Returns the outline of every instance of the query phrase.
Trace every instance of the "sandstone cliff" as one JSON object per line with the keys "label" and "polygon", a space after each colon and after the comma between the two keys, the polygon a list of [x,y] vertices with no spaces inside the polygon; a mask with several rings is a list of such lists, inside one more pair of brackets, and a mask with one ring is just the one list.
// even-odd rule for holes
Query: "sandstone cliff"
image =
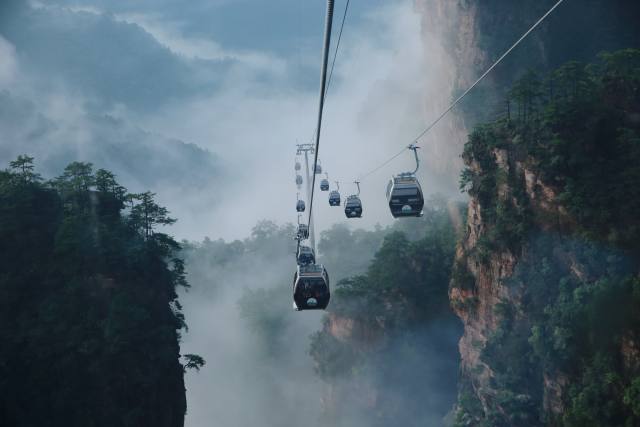
{"label": "sandstone cliff", "polygon": [[[633,117],[640,108],[637,79],[640,74],[640,52],[629,50],[607,55],[590,67],[570,63],[544,79],[531,74],[515,84],[512,94],[513,112],[496,121],[479,127],[471,134],[463,156],[467,168],[462,175],[462,184],[469,192],[466,234],[458,246],[449,295],[453,309],[464,323],[464,334],[459,344],[462,361],[457,425],[525,426],[539,425],[634,425],[640,415],[634,402],[639,384],[638,355],[639,264],[637,239],[640,174],[636,163],[639,128]],[[545,82],[556,85],[553,91],[536,90]]]}

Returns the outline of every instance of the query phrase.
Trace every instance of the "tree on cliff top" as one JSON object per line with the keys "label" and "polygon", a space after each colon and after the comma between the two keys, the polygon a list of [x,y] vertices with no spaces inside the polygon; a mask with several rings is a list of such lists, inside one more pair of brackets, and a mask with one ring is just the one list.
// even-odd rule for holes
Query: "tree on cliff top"
{"label": "tree on cliff top", "polygon": [[[183,264],[175,258],[179,246],[170,236],[154,232],[154,226],[173,223],[166,210],[155,203],[151,193],[145,193],[141,201],[136,197],[130,215],[125,214],[126,191],[109,171],[100,170],[94,174],[91,163],[73,162],[60,177],[44,183],[35,171],[32,157],[20,156],[6,171],[0,172],[0,258],[3,266],[0,275],[0,334],[4,337],[0,349],[0,419],[5,426],[109,426],[120,425],[182,427],[186,408],[182,366],[179,353],[179,331],[185,326],[176,292],[176,286],[186,286]],[[205,362],[195,355],[187,355],[185,368],[199,368]]]}

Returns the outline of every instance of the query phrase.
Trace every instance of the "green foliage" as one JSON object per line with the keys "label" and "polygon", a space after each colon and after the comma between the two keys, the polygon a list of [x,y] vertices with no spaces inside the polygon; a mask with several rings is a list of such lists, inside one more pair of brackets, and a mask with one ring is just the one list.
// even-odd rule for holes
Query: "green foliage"
{"label": "green foliage", "polygon": [[[542,91],[539,79],[531,71],[515,84],[509,95],[509,101],[515,103],[518,113],[475,129],[466,145],[463,157],[469,166],[461,175],[461,187],[478,199],[482,208],[483,222],[489,226],[486,243],[488,251],[517,248],[527,235],[532,220],[524,189],[524,178],[514,168],[516,161],[535,171],[548,186],[558,192],[558,200],[576,222],[577,231],[586,238],[604,241],[619,247],[632,248],[640,237],[640,227],[636,220],[640,205],[640,130],[635,118],[640,112],[640,50],[627,49],[618,52],[602,54],[598,63],[587,65],[571,62],[554,71],[545,79],[548,89]],[[497,162],[497,150],[508,148],[509,164],[506,180],[500,175],[506,172]],[[507,195],[501,189],[503,183],[509,184]],[[625,229],[624,234],[615,230]]]}
{"label": "green foliage", "polygon": [[[589,65],[571,61],[542,79],[530,73],[514,85],[509,95],[509,103],[514,107],[505,118],[476,128],[465,148],[464,158],[468,166],[460,182],[480,203],[483,226],[474,256],[485,263],[499,251],[507,251],[520,256],[516,271],[506,285],[513,295],[508,304],[498,304],[495,314],[501,322],[482,350],[481,358],[492,370],[492,387],[498,391],[487,412],[478,416],[460,396],[460,425],[474,417],[476,424],[533,426],[547,423],[564,426],[631,426],[640,423],[637,405],[637,356],[621,354],[624,341],[637,342],[640,328],[640,307],[638,271],[640,257],[638,213],[640,209],[640,127],[636,118],[640,113],[640,51],[629,49],[601,55],[599,62]],[[545,196],[537,185],[527,194],[523,167],[533,172],[556,197],[551,203],[556,203],[566,213],[564,220],[535,202]],[[565,410],[556,418],[542,412],[545,376],[562,383],[559,403]],[[455,274],[459,283],[465,283],[463,266]]]}
{"label": "green foliage", "polygon": [[333,336],[322,331],[318,331],[311,336],[310,353],[316,361],[315,368],[317,374],[325,380],[330,380],[344,377],[355,372],[354,368],[360,363],[362,355],[357,352],[354,348],[347,343],[340,341]]}
{"label": "green foliage", "polygon": [[198,371],[206,364],[205,360],[201,356],[194,354],[186,354],[182,356],[185,361],[183,365],[185,371],[190,369],[194,369]]}
{"label": "green foliage", "polygon": [[465,290],[470,290],[474,289],[475,285],[475,278],[467,268],[463,259],[458,259],[454,264],[452,271],[452,278],[451,282],[452,286]]}
{"label": "green foliage", "polygon": [[16,178],[22,183],[27,184],[37,182],[42,180],[41,176],[39,174],[35,173],[34,158],[26,155],[19,155],[15,161],[11,161],[9,165],[11,170]]}
{"label": "green foliage", "polygon": [[[34,170],[32,157],[21,156],[0,174],[0,256],[3,261],[0,277],[0,332],[4,339],[0,351],[0,417],[6,425],[95,426],[131,425],[142,426],[182,426],[186,407],[182,367],[179,361],[179,332],[185,325],[175,290],[176,286],[187,286],[183,262],[175,256],[180,246],[168,236],[154,231],[156,224],[168,223],[165,209],[157,206],[149,192],[139,205],[136,197],[130,211],[138,212],[145,203],[156,210],[143,228],[124,213],[126,191],[109,171],[100,170],[94,175],[91,164],[75,162],[69,165],[61,176],[49,183],[43,183]],[[205,362],[196,355],[187,355],[185,368],[200,368]]]}
{"label": "green foliage", "polygon": [[638,376],[632,380],[630,384],[625,391],[623,400],[624,404],[628,406],[636,417],[640,417],[640,376]]}
{"label": "green foliage", "polygon": [[[635,0],[592,0],[585,2],[564,2],[545,22],[543,26],[529,35],[519,48],[514,50],[491,74],[484,82],[471,92],[460,107],[464,115],[465,122],[473,124],[490,120],[505,109],[504,97],[512,90],[515,83],[533,69],[541,73],[550,72],[566,62],[568,58],[585,62],[593,61],[600,52],[617,50],[632,46],[637,48],[640,37],[640,29],[637,24],[640,13],[640,4]],[[509,1],[501,0],[484,2],[469,2],[466,7],[474,7],[474,47],[479,49],[484,60],[477,61],[477,57],[468,55],[468,50],[454,46],[448,50],[459,55],[455,62],[463,65],[464,74],[473,73],[478,76],[507,49],[513,40],[548,10],[550,3],[533,0]],[[549,82],[541,78],[542,90],[549,93]],[[464,86],[456,91],[458,95],[464,90],[469,78],[460,81]],[[514,107],[513,116],[517,114]]]}
{"label": "green foliage", "polygon": [[390,230],[378,226],[374,231],[368,231],[359,229],[353,230],[349,228],[346,224],[336,224],[321,233],[321,238],[318,245],[318,249],[322,256],[323,263],[331,267],[331,275],[332,279],[337,281],[353,275],[364,273],[375,253],[380,247],[385,236]]}
{"label": "green foliage", "polygon": [[482,419],[484,415],[482,403],[473,392],[463,388],[458,397],[458,406],[455,415],[455,420],[454,427],[462,427],[479,425],[483,422]]}
{"label": "green foliage", "polygon": [[131,195],[129,199],[132,201],[132,207],[129,216],[129,221],[132,227],[141,233],[147,240],[151,237],[156,227],[170,225],[176,222],[176,219],[168,217],[168,210],[164,207],[159,206],[154,200],[155,194],[150,192]]}
{"label": "green foliage", "polygon": [[486,233],[481,235],[474,256],[483,262],[487,262],[491,253],[499,251],[517,252],[522,242],[526,237],[531,225],[531,221],[522,180],[518,176],[510,158],[506,158],[508,165],[498,165],[498,155],[505,157],[507,153],[506,148],[510,147],[509,143],[514,137],[508,125],[502,121],[492,125],[478,126],[471,134],[463,154],[463,158],[468,166],[461,174],[460,187],[479,201],[483,223],[487,228]]}
{"label": "green foliage", "polygon": [[[313,335],[310,352],[315,361],[318,374],[327,382],[337,384],[347,381],[354,384],[366,383],[375,388],[380,395],[375,417],[365,422],[369,425],[421,425],[441,420],[450,409],[456,393],[457,350],[456,343],[460,333],[460,325],[449,307],[448,288],[454,258],[456,235],[445,200],[435,199],[428,203],[422,223],[423,233],[410,240],[405,233],[398,231],[388,232],[365,274],[354,276],[340,281],[333,292],[329,311],[333,321],[349,324],[350,336],[340,338],[331,331],[329,317],[323,330]],[[355,398],[343,403],[344,408],[360,404]]]}

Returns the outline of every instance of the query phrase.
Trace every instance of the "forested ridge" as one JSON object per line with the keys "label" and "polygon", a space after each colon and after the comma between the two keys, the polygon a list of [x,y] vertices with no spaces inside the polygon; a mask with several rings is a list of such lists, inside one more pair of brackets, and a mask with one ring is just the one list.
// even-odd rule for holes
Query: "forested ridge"
{"label": "forested ridge", "polygon": [[447,292],[458,234],[453,220],[462,217],[464,210],[460,204],[446,202],[444,198],[431,198],[422,219],[410,222],[411,231],[389,230],[366,270],[361,274],[345,278],[337,283],[322,330],[313,335],[310,350],[319,376],[333,388],[326,398],[328,425],[343,426],[360,425],[372,426],[441,424],[455,401],[458,362],[457,341],[461,333],[460,323],[449,307]]}
{"label": "forested ridge", "polygon": [[591,65],[571,61],[545,76],[530,72],[514,84],[508,95],[502,119],[476,127],[470,137],[463,156],[468,167],[462,174],[461,185],[471,195],[471,225],[462,243],[452,287],[453,306],[464,321],[466,332],[462,342],[463,368],[457,425],[515,426],[636,426],[640,421],[640,361],[638,349],[640,322],[639,240],[640,178],[640,51],[631,49],[602,54]]}
{"label": "forested ridge", "polygon": [[[515,82],[530,70],[543,74],[550,73],[571,60],[586,63],[592,62],[601,52],[611,52],[632,47],[637,48],[640,37],[640,28],[637,23],[640,12],[640,4],[635,0],[582,0],[578,1],[564,1],[542,25],[527,38],[519,48],[514,50],[505,61],[490,74],[485,82],[474,89],[460,106],[459,112],[469,127],[494,119],[502,113],[505,98]],[[448,38],[449,42],[454,41],[449,48],[457,65],[458,82],[455,92],[460,93],[513,43],[518,35],[531,25],[553,5],[555,1],[527,0],[515,1],[507,0],[473,1],[458,1],[458,13],[469,16],[462,20],[457,18],[460,25],[471,23],[471,27],[461,33],[459,25],[454,25]]]}
{"label": "forested ridge", "polygon": [[183,426],[186,407],[183,370],[189,367],[200,367],[204,361],[196,355],[185,355],[180,364],[180,331],[187,327],[175,289],[187,286],[183,262],[176,256],[181,246],[157,227],[175,223],[166,209],[156,204],[153,193],[131,194],[118,184],[113,174],[103,169],[94,172],[91,163],[70,163],[59,177],[45,181],[35,170],[34,159],[23,154],[0,173],[0,324],[2,340],[0,347],[0,424],[8,426]]}

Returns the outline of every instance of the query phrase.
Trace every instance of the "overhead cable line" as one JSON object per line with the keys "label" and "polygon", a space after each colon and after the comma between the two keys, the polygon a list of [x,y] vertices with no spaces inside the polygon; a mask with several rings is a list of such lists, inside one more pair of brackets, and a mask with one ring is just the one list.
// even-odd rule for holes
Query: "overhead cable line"
{"label": "overhead cable line", "polygon": [[347,15],[349,8],[350,0],[347,0],[346,3],[341,25],[338,37],[330,71],[326,89],[325,94],[325,100],[326,100],[327,95],[332,83],[332,78],[336,62],[337,55],[340,47],[341,41]]}
{"label": "overhead cable line", "polygon": [[327,10],[325,26],[324,42],[322,59],[321,76],[318,116],[315,141],[315,150],[313,166],[313,173],[311,193],[309,207],[308,227],[312,230],[312,219],[316,173],[316,168],[318,163],[318,159],[323,113],[326,91],[328,61],[330,46],[334,6],[334,0],[327,0]]}
{"label": "overhead cable line", "polygon": [[[516,48],[558,7],[565,1],[559,0],[527,31],[495,62],[461,95],[423,131],[410,143],[415,144],[430,131],[452,110],[481,82]],[[382,164],[368,172],[360,176],[358,180],[363,180],[388,164],[403,153],[407,147],[403,147],[403,149],[394,155]]]}
{"label": "overhead cable line", "polygon": [[[346,20],[350,4],[350,0],[347,0],[345,6],[340,29],[332,61],[332,63],[327,83],[325,93],[325,101],[328,94],[329,88],[331,87],[332,79],[333,74],[339,49],[340,48],[341,40]],[[311,140],[315,139],[315,131],[314,135]]]}

